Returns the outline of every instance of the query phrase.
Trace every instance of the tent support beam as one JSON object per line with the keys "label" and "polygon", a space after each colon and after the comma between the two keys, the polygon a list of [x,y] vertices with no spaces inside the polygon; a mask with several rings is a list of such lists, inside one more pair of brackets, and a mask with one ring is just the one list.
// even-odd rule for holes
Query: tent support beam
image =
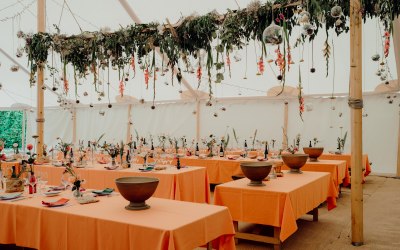
{"label": "tent support beam", "polygon": [[198,143],[200,140],[200,128],[201,130],[200,125],[200,102],[199,99],[196,103],[196,142]]}
{"label": "tent support beam", "polygon": [[359,246],[363,245],[363,194],[362,177],[363,173],[362,168],[362,112],[363,108],[362,81],[362,24],[361,5],[360,0],[350,0],[350,93],[349,102],[351,117],[351,164],[352,168],[351,175],[351,222],[352,236],[351,241],[354,246]]}
{"label": "tent support beam", "polygon": [[[393,22],[393,44],[396,63],[396,67],[398,76],[397,85],[397,89],[400,89],[400,76],[399,78],[400,72],[400,23],[400,19],[396,18]],[[399,124],[397,152],[397,166],[396,177],[400,179],[400,113],[399,116]]]}
{"label": "tent support beam", "polygon": [[72,143],[75,147],[77,146],[76,142],[77,126],[76,127],[77,123],[76,110],[75,107],[72,112],[72,120],[73,124],[72,137]]}
{"label": "tent support beam", "polygon": [[[44,132],[44,124],[45,120],[44,111],[44,67],[38,67],[38,71],[37,75],[38,80],[37,83],[37,117],[36,121],[37,125],[37,136],[38,136],[36,148],[37,157],[40,162],[43,156]],[[46,0],[37,0],[37,28],[38,32],[45,32],[45,8]]]}
{"label": "tent support beam", "polygon": [[393,22],[393,45],[397,71],[398,77],[397,81],[398,81],[397,89],[399,90],[400,88],[400,20],[399,18],[395,18],[395,19]]}
{"label": "tent support beam", "polygon": [[288,128],[288,101],[285,101],[284,104],[284,120],[283,133],[282,150],[286,150],[288,147],[288,140],[287,136]]}
{"label": "tent support beam", "polygon": [[127,128],[126,143],[131,142],[131,134],[132,118],[131,114],[132,108],[132,104],[130,104],[128,105],[127,124]]}
{"label": "tent support beam", "polygon": [[[136,14],[132,8],[128,3],[126,0],[119,0],[120,4],[135,23],[140,24],[142,23],[140,19]],[[198,99],[198,95],[197,94],[186,79],[187,78],[182,77],[182,82],[184,86],[188,89],[191,94],[192,94],[193,98]],[[163,55],[158,47],[157,46],[156,51],[159,55]],[[163,59],[164,57],[164,62],[168,62],[168,57],[164,54]],[[179,70],[175,67],[173,70],[173,72],[175,75],[178,71]]]}

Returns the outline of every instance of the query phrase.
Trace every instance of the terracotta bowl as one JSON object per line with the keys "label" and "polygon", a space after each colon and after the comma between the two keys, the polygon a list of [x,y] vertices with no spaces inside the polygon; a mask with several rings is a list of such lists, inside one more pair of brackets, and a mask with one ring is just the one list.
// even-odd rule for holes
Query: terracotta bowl
{"label": "terracotta bowl", "polygon": [[154,193],[159,183],[159,179],[150,177],[123,177],[115,180],[116,185],[118,189],[121,194],[126,200],[130,201],[130,204],[125,207],[128,210],[141,210],[150,208],[151,207],[144,202],[151,197]]}
{"label": "terracotta bowl", "polygon": [[310,161],[316,162],[317,160],[318,162],[318,157],[323,153],[324,149],[323,147],[303,147],[303,149],[304,153],[309,155]]}
{"label": "terracotta bowl", "polygon": [[251,180],[249,184],[247,185],[252,186],[266,186],[264,185],[266,184],[262,183],[262,180],[267,177],[270,172],[272,167],[272,163],[270,162],[241,162],[240,164],[242,172],[247,178]]}
{"label": "terracotta bowl", "polygon": [[307,161],[308,157],[308,154],[283,154],[282,157],[283,162],[290,168],[290,172],[295,173],[302,173],[302,171],[300,171],[300,168],[304,166]]}

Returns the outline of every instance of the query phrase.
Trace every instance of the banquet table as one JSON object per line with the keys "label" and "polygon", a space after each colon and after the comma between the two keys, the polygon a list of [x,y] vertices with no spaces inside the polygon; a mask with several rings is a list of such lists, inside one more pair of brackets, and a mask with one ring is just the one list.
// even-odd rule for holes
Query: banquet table
{"label": "banquet table", "polygon": [[237,228],[237,222],[243,222],[274,226],[274,237],[264,236],[255,237],[251,234],[236,231],[236,238],[250,239],[274,244],[274,248],[279,248],[281,243],[285,240],[297,230],[296,220],[303,215],[311,211],[318,212],[318,207],[322,202],[327,201],[329,210],[336,207],[336,201],[335,188],[331,180],[330,173],[324,172],[309,172],[304,171],[303,174],[292,174],[284,171],[284,176],[264,182],[266,186],[248,186],[249,179],[245,178],[233,181],[216,186],[214,193],[214,204],[228,207]]}
{"label": "banquet table", "polygon": [[[307,161],[305,165],[300,169],[303,171],[326,172],[332,173],[331,174],[331,180],[334,184],[336,191],[338,195],[340,190],[340,185],[343,184],[343,186],[348,186],[350,182],[349,169],[348,171],[347,165],[345,161],[337,160],[320,160],[316,162],[308,161]],[[284,164],[283,163],[282,169],[284,169],[288,170],[289,168]]]}
{"label": "banquet table", "polygon": [[[82,205],[72,199],[64,206],[51,208],[42,206],[41,201],[52,199],[38,196],[33,198],[15,201],[0,201],[0,224],[4,226],[0,233],[0,244],[10,244],[43,250],[92,249],[104,250],[115,249],[190,249],[205,245],[212,241],[214,247],[218,249],[235,249],[234,240],[234,230],[231,217],[226,207],[155,198],[150,198],[146,203],[150,205],[150,209],[138,211],[131,211],[123,208],[129,203],[120,195],[115,195],[111,197],[100,197],[100,202]],[[67,195],[64,191],[63,196]]]}
{"label": "banquet table", "polygon": [[[342,160],[346,161],[347,165],[348,168],[351,169],[351,154],[322,154],[319,158],[319,159],[334,160]],[[369,175],[371,172],[371,166],[367,154],[364,154],[362,158],[362,163],[364,170],[363,169],[364,176],[363,174],[363,179],[365,182],[365,177]]]}
{"label": "banquet table", "polygon": [[17,167],[15,169],[17,173],[20,171],[20,163],[17,161],[8,161],[10,162],[5,161],[1,161],[1,170],[4,171],[8,168],[13,166]]}
{"label": "banquet table", "polygon": [[[92,167],[82,168],[75,168],[76,173],[83,179],[85,179],[84,188],[103,189],[107,187],[116,189],[115,179],[122,177],[135,176],[140,176],[155,177],[160,180],[157,188],[154,194],[154,197],[178,200],[203,203],[210,203],[210,190],[208,177],[206,169],[202,167],[190,167],[182,168],[179,170],[174,167],[168,167],[164,170],[154,170],[147,172],[140,171],[138,165],[132,167],[132,168],[117,170],[108,170],[104,168],[104,165],[98,164]],[[60,185],[62,174],[65,168],[48,165],[34,165],[35,172],[48,172],[48,185]]]}

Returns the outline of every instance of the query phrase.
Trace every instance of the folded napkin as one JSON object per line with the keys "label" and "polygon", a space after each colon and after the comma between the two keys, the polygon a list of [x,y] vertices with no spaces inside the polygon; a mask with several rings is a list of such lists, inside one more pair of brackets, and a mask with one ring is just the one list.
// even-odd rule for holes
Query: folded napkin
{"label": "folded napkin", "polygon": [[139,170],[143,171],[141,172],[146,172],[154,170],[153,169],[153,167],[150,167],[150,166],[146,168],[139,168]]}
{"label": "folded napkin", "polygon": [[65,190],[65,188],[62,184],[61,186],[50,187],[48,188],[52,191],[60,191]]}
{"label": "folded napkin", "polygon": [[79,197],[76,199],[79,204],[85,204],[94,203],[99,201],[98,199],[92,196],[81,196],[83,197]]}
{"label": "folded napkin", "polygon": [[106,188],[103,190],[95,190],[91,192],[98,195],[107,195],[111,194],[114,190],[113,188]]}
{"label": "folded napkin", "polygon": [[44,205],[50,207],[55,207],[65,205],[69,200],[70,199],[62,198],[60,199],[55,202],[50,202],[42,201],[42,205]]}

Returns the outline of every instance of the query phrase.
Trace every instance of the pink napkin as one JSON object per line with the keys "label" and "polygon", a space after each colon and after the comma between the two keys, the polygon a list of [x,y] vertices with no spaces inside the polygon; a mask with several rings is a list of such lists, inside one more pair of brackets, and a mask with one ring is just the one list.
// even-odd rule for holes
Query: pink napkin
{"label": "pink napkin", "polygon": [[55,202],[48,202],[42,201],[42,204],[49,207],[53,207],[60,206],[66,204],[69,200],[70,199],[62,198],[57,201]]}

